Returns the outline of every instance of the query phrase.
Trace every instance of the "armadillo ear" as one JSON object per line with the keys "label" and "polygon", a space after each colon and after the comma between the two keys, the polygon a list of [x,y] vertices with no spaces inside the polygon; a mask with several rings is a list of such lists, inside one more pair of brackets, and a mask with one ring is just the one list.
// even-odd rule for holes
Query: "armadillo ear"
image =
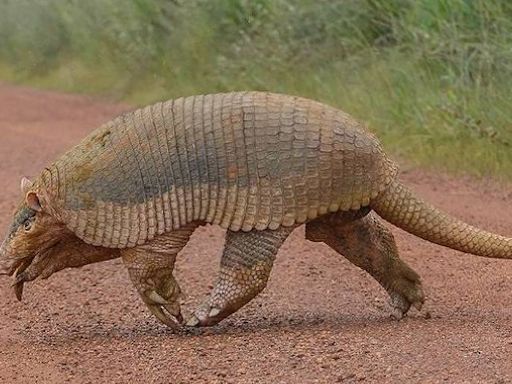
{"label": "armadillo ear", "polygon": [[27,194],[29,191],[33,184],[28,178],[24,177],[21,180],[21,190],[22,194]]}
{"label": "armadillo ear", "polygon": [[26,202],[29,208],[35,211],[39,212],[43,211],[38,197],[36,192],[28,192],[26,195]]}

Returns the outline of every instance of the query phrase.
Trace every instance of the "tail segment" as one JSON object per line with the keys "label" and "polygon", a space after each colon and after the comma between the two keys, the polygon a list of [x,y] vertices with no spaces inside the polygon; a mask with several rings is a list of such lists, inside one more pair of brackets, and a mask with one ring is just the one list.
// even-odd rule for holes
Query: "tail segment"
{"label": "tail segment", "polygon": [[464,252],[486,257],[512,259],[512,238],[508,238],[487,232],[469,225],[442,212],[431,205],[414,196],[412,192],[398,181],[394,180],[385,191],[372,201],[371,206],[382,218],[412,234],[434,243]]}

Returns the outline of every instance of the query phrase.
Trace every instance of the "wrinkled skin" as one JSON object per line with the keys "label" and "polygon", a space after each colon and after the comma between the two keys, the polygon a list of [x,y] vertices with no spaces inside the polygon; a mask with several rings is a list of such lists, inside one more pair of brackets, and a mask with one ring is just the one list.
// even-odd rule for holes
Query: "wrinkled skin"
{"label": "wrinkled skin", "polygon": [[14,214],[13,222],[10,227],[6,238],[0,248],[0,275],[14,276],[13,281],[14,292],[21,301],[24,283],[34,280],[39,277],[45,279],[49,277],[54,273],[66,268],[79,267],[96,262],[103,261],[119,257],[119,251],[111,249],[89,245],[78,238],[59,221],[47,213],[40,203],[36,192],[31,190],[32,184],[26,178],[22,182],[22,192],[25,196]]}

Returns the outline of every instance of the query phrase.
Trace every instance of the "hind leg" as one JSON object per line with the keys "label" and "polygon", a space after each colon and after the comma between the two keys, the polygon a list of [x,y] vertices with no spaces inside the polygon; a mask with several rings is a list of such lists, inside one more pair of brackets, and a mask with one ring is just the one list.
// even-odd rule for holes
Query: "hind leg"
{"label": "hind leg", "polygon": [[228,231],[226,235],[226,243],[221,260],[220,273],[216,283],[208,298],[199,306],[187,323],[188,326],[207,326],[214,325],[246,304],[265,288],[272,268],[275,257],[280,247],[294,228],[281,228],[274,230],[270,230],[243,232],[236,232]]}
{"label": "hind leg", "polygon": [[418,274],[399,258],[395,240],[389,229],[384,226],[376,216],[371,213],[361,218],[355,219],[347,218],[339,214],[325,216],[306,224],[306,238],[313,241],[324,242],[337,252],[344,256],[355,265],[365,270],[385,288],[391,299],[391,303],[402,315],[406,314],[412,305],[419,310],[424,302],[424,295]]}

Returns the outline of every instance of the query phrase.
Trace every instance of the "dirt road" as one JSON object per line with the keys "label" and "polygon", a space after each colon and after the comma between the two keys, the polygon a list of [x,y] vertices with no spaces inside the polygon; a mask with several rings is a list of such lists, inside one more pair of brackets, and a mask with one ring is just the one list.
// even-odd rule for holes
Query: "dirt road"
{"label": "dirt road", "polygon": [[[174,334],[158,323],[145,309],[136,295],[119,260],[58,273],[47,280],[27,285],[23,304],[16,301],[7,278],[0,278],[0,383],[101,383],[105,382],[186,383],[465,383],[512,383],[512,261],[493,260],[466,255],[429,244],[395,229],[402,256],[422,276],[427,298],[424,310],[398,322],[390,318],[386,295],[375,281],[324,246],[307,242],[300,228],[287,241],[279,255],[268,287],[259,298],[219,326],[202,331]],[[22,175],[34,175],[46,164],[92,129],[128,107],[81,97],[0,85],[0,227],[4,229],[19,197],[19,180]],[[502,234],[512,235],[512,187],[484,184],[412,170],[402,176],[412,188],[438,206],[470,222]],[[223,231],[211,226],[199,229],[180,257],[177,274],[187,296],[187,306],[197,303],[214,279],[223,241]]]}

